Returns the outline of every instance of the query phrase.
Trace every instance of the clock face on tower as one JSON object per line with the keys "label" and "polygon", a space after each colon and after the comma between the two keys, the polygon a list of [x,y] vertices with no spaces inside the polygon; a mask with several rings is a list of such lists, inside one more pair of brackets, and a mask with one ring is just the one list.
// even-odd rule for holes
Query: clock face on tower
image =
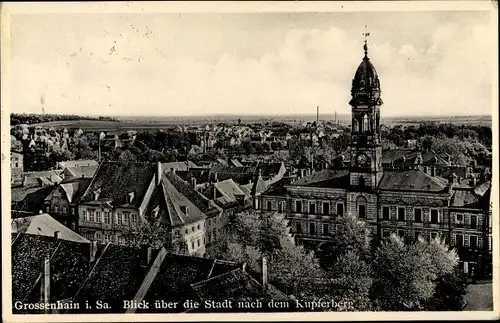
{"label": "clock face on tower", "polygon": [[358,166],[366,166],[366,165],[368,161],[368,157],[364,154],[359,154],[357,157],[357,162]]}

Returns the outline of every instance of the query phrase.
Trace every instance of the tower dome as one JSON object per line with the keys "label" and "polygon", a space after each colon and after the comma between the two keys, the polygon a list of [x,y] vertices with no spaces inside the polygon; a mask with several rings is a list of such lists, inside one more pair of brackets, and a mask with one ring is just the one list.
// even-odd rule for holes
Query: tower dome
{"label": "tower dome", "polygon": [[361,63],[358,67],[352,82],[351,93],[352,98],[350,102],[351,106],[367,105],[371,106],[382,105],[383,102],[380,96],[381,91],[380,88],[380,82],[375,68],[369,59],[366,40],[364,46],[365,55]]}

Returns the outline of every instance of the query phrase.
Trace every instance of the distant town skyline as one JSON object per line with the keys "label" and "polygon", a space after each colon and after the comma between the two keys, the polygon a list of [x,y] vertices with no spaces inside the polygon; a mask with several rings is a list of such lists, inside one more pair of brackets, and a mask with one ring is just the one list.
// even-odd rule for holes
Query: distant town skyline
{"label": "distant town skyline", "polygon": [[494,61],[489,11],[427,11],[423,12],[228,13],[98,14],[12,15],[11,19],[10,80],[11,113],[50,113],[123,116],[161,116],[260,115],[264,116],[313,115],[318,105],[322,114],[348,115],[351,80],[363,56],[363,34],[366,24],[370,33],[368,40],[369,56],[380,77],[383,101],[382,116],[492,115],[492,71]]}

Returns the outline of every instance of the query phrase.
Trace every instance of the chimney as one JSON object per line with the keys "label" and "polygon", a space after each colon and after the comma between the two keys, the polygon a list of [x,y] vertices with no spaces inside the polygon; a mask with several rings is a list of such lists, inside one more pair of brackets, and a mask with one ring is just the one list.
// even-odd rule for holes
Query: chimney
{"label": "chimney", "polygon": [[216,171],[214,174],[214,182],[218,182],[218,174]]}
{"label": "chimney", "polygon": [[100,188],[94,191],[94,199],[96,202],[99,198],[100,192],[101,194],[101,190]]}
{"label": "chimney", "polygon": [[195,177],[191,177],[191,185],[194,189],[196,186],[196,182],[197,182]]}
{"label": "chimney", "polygon": [[265,291],[268,287],[268,274],[267,261],[267,257],[264,256],[262,259],[262,284]]}
{"label": "chimney", "polygon": [[247,264],[245,261],[242,265],[242,271],[245,272],[246,272],[246,268]]}
{"label": "chimney", "polygon": [[424,166],[424,173],[429,174],[429,167],[428,166]]}
{"label": "chimney", "polygon": [[128,203],[131,204],[133,200],[135,195],[134,192],[130,192],[128,195]]}
{"label": "chimney", "polygon": [[214,184],[213,191],[213,199],[216,199],[217,197],[217,189]]}
{"label": "chimney", "polygon": [[60,238],[60,233],[62,232],[58,231],[55,231],[54,234],[54,238],[57,240],[61,239]]}
{"label": "chimney", "polygon": [[[42,264],[41,272],[42,270],[41,284],[40,301],[43,303],[50,303],[50,260],[49,256],[47,256],[42,260]],[[45,309],[45,314],[49,314],[50,310],[49,309]]]}
{"label": "chimney", "polygon": [[97,241],[93,240],[90,243],[90,262],[94,262],[96,257],[97,249]]}
{"label": "chimney", "polygon": [[160,185],[161,178],[162,172],[162,166],[160,162],[157,162],[156,177],[156,185]]}

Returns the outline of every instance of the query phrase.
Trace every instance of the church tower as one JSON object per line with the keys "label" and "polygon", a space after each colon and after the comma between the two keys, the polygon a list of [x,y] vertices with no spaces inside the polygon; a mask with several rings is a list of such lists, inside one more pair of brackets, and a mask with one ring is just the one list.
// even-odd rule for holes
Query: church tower
{"label": "church tower", "polygon": [[366,37],[370,34],[365,32],[364,57],[356,72],[352,83],[351,94],[352,98],[349,103],[352,108],[352,127],[350,143],[351,153],[350,176],[350,183],[352,187],[359,187],[375,189],[377,186],[383,174],[382,165],[382,150],[380,130],[380,107],[383,103],[381,96],[380,83],[377,73],[368,56],[368,49]]}

